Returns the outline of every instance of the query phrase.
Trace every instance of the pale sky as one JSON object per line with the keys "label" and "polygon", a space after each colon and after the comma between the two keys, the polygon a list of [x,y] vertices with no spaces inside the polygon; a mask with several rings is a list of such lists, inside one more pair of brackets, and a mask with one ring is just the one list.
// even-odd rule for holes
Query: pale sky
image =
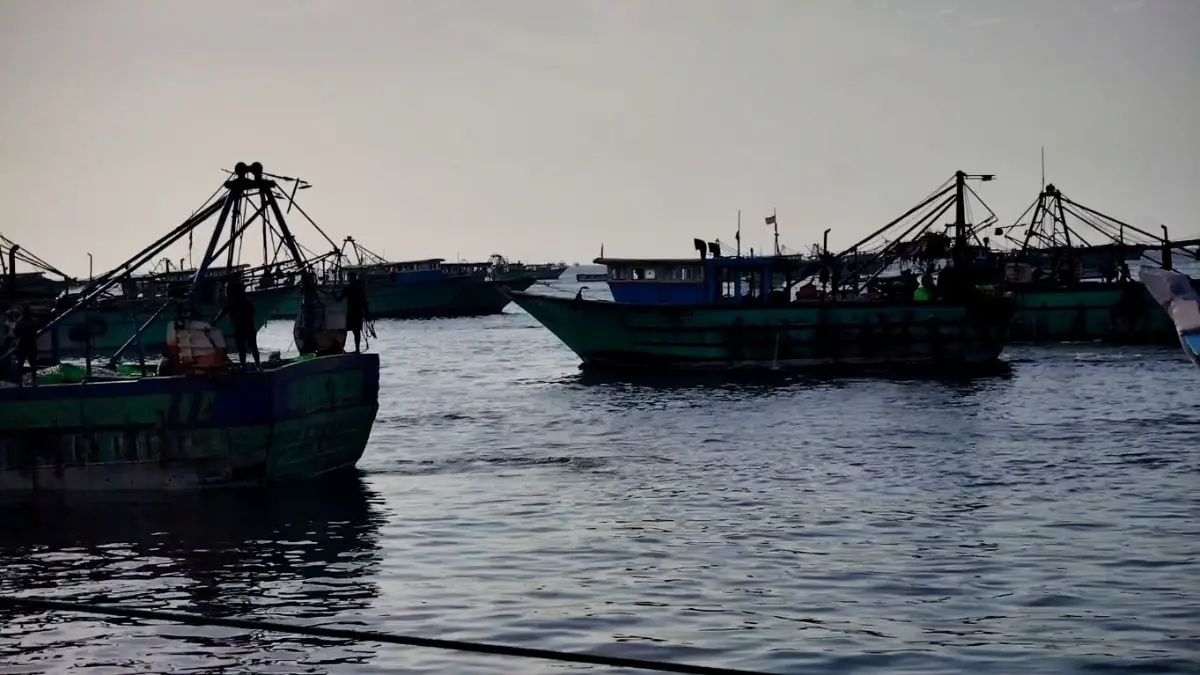
{"label": "pale sky", "polygon": [[[1048,178],[1081,203],[1141,225],[1169,224],[1175,236],[1200,234],[1200,0],[240,0],[0,0],[0,231],[68,272],[86,273],[88,251],[95,254],[97,271],[118,263],[182,221],[219,185],[222,169],[242,160],[313,182],[300,204],[335,238],[349,234],[392,259],[508,256],[513,259],[591,261],[603,241],[608,255],[690,257],[692,236],[733,241],[737,209],[743,210],[743,246],[770,247],[771,232],[762,219],[777,208],[783,242],[796,248],[814,243],[829,226],[834,249],[849,244],[915,204],[957,169],[998,174],[997,181],[977,187],[1005,224],[1037,196],[1040,146],[1046,147]],[[295,224],[298,236],[315,247],[312,231]]]}

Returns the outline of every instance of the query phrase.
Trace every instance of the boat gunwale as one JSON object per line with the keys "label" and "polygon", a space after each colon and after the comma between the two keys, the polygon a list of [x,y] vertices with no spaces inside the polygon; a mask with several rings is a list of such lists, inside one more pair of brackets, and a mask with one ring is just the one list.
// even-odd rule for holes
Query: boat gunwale
{"label": "boat gunwale", "polygon": [[[203,389],[205,384],[228,384],[240,378],[254,378],[275,377],[292,367],[306,367],[319,364],[327,364],[334,359],[343,360],[348,357],[353,361],[364,361],[359,370],[372,368],[369,361],[373,361],[374,370],[379,370],[379,356],[375,353],[349,353],[333,354],[302,360],[296,359],[259,370],[232,370],[215,373],[168,375],[151,375],[139,377],[104,377],[100,379],[86,379],[80,382],[66,382],[19,386],[0,387],[0,404],[29,402],[65,396],[73,398],[99,398],[118,397],[151,393],[134,389],[133,384],[144,388],[170,387],[174,384],[185,384],[187,389]],[[127,390],[115,390],[114,385],[125,385]],[[334,368],[322,368],[336,372]]]}
{"label": "boat gunwale", "polygon": [[[874,308],[878,307],[915,308],[934,307],[948,309],[968,309],[972,307],[971,303],[949,302],[940,300],[882,299],[805,300],[783,304],[731,302],[721,303],[657,304],[622,302],[612,300],[577,297],[567,298],[523,291],[508,291],[508,295],[519,305],[524,298],[533,298],[535,303],[541,301],[573,305],[589,304],[611,308],[616,307],[658,312],[686,312],[705,311],[788,310],[848,308]],[[1013,299],[1010,294],[982,297],[1012,305]]]}

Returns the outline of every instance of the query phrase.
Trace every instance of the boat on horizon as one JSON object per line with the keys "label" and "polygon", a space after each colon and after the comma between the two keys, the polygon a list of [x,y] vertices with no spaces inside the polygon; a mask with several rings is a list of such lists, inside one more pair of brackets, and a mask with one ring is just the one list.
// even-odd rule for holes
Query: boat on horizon
{"label": "boat on horizon", "polygon": [[568,267],[565,262],[528,264],[520,261],[512,262],[500,254],[493,254],[489,259],[493,269],[494,278],[501,281],[530,278],[535,281],[551,281],[559,279]]}
{"label": "boat on horizon", "polygon": [[[535,277],[514,275],[501,279],[495,278],[493,262],[447,262],[441,258],[401,261],[390,261],[371,251],[351,237],[346,237],[329,268],[321,277],[322,286],[335,293],[344,289],[352,273],[362,279],[366,290],[371,316],[378,319],[426,319],[471,317],[498,314],[512,301],[503,290],[526,290],[536,282]],[[279,304],[270,315],[270,319],[294,319],[299,311],[298,294]]]}
{"label": "boat on horizon", "polygon": [[[1007,341],[1012,312],[1012,299],[976,285],[971,230],[965,216],[969,179],[989,180],[993,177],[959,172],[934,194],[864,240],[837,255],[724,256],[719,242],[693,241],[699,257],[687,259],[635,259],[599,258],[594,262],[607,265],[614,302],[512,292],[513,300],[580,357],[583,368],[672,370],[701,369],[842,367],[886,368],[929,367],[955,370],[996,365]],[[872,264],[880,270],[904,257],[919,261],[948,256],[953,260],[935,284],[931,278],[918,288],[878,285],[858,269]],[[894,228],[905,233],[868,256],[859,253]],[[950,235],[932,230],[939,217],[954,207],[955,219]]]}
{"label": "boat on horizon", "polygon": [[[87,288],[75,304],[56,313],[39,331],[44,335],[88,308],[90,304],[170,246],[215,216],[216,222],[205,252],[185,293],[166,297],[159,314],[170,318],[165,337],[165,353],[156,366],[147,364],[143,353],[134,364],[118,364],[122,349],[103,366],[86,359],[83,368],[63,364],[58,371],[25,377],[14,372],[11,347],[0,360],[9,377],[0,386],[0,494],[134,490],[170,490],[224,487],[258,487],[352,470],[364,452],[378,410],[379,358],[375,353],[345,353],[345,315],[321,293],[285,220],[279,201],[292,199],[258,163],[239,163],[218,193],[180,226]],[[260,368],[231,363],[222,333],[200,301],[215,279],[209,274],[222,250],[236,242],[251,223],[258,220],[279,232],[282,246],[301,273],[302,310],[293,330],[299,355],[293,358],[268,358]],[[155,325],[148,320],[124,347],[128,348]]]}

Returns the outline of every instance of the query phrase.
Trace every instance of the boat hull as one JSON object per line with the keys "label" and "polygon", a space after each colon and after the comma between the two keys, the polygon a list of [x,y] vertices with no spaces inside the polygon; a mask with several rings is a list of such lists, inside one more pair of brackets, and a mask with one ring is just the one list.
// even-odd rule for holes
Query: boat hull
{"label": "boat hull", "polygon": [[1102,341],[1117,344],[1153,344],[1170,345],[1177,340],[1176,332],[1170,320],[1140,283],[1131,282],[1112,284],[1082,284],[1072,289],[1030,289],[1013,291],[1016,304],[1011,337],[1012,342],[1041,343],[1076,341]]}
{"label": "boat hull", "polygon": [[1170,323],[1185,354],[1194,365],[1200,366],[1200,296],[1195,287],[1195,282],[1182,274],[1174,271],[1144,266],[1139,271],[1139,277],[1146,290],[1160,307],[1160,312]]}
{"label": "boat hull", "polygon": [[365,449],[378,408],[379,362],[376,354],[344,354],[296,361],[262,371],[215,376],[161,377],[0,389],[0,493],[134,490],[168,490],[252,486],[305,479],[354,468]]}
{"label": "boat hull", "polygon": [[883,303],[871,302],[809,303],[780,306],[652,306],[512,293],[513,300],[553,333],[582,360],[582,367],[609,370],[641,369],[666,370],[844,367],[873,368],[979,366],[995,364],[1007,341],[1012,305],[1006,298],[981,298],[981,304],[973,308],[937,303]]}
{"label": "boat hull", "polygon": [[477,282],[464,286],[452,304],[448,316],[457,317],[466,317],[487,316],[499,314],[512,302],[508,293],[514,291],[525,291],[538,280],[532,277],[524,277],[507,280]]}

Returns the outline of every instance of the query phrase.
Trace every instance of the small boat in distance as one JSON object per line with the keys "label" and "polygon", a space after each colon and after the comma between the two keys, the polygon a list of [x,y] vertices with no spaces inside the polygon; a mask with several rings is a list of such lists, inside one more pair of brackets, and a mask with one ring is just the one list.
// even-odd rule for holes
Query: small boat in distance
{"label": "small boat in distance", "polygon": [[600,282],[608,280],[608,274],[607,273],[580,273],[575,275],[576,282]]}
{"label": "small boat in distance", "polygon": [[[332,262],[321,278],[322,287],[336,293],[348,283],[350,273],[357,275],[365,284],[370,312],[374,319],[432,319],[472,317],[500,314],[511,301],[503,289],[524,290],[533,285],[537,279],[498,265],[494,259],[487,262],[448,262],[441,258],[401,261],[388,260],[366,248],[352,237],[346,237],[341,247],[332,254]],[[270,319],[294,319],[299,313],[299,295],[294,295],[273,311]]]}
{"label": "small boat in distance", "polygon": [[1184,352],[1193,363],[1200,367],[1200,299],[1189,277],[1176,271],[1150,266],[1141,266],[1139,270],[1139,278],[1153,298],[1159,302],[1174,325]]}
{"label": "small boat in distance", "polygon": [[519,261],[511,262],[501,254],[493,254],[489,258],[489,262],[492,266],[493,277],[499,281],[504,281],[518,279],[531,279],[535,281],[552,281],[558,279],[568,267],[565,263],[551,263],[527,264]]}

